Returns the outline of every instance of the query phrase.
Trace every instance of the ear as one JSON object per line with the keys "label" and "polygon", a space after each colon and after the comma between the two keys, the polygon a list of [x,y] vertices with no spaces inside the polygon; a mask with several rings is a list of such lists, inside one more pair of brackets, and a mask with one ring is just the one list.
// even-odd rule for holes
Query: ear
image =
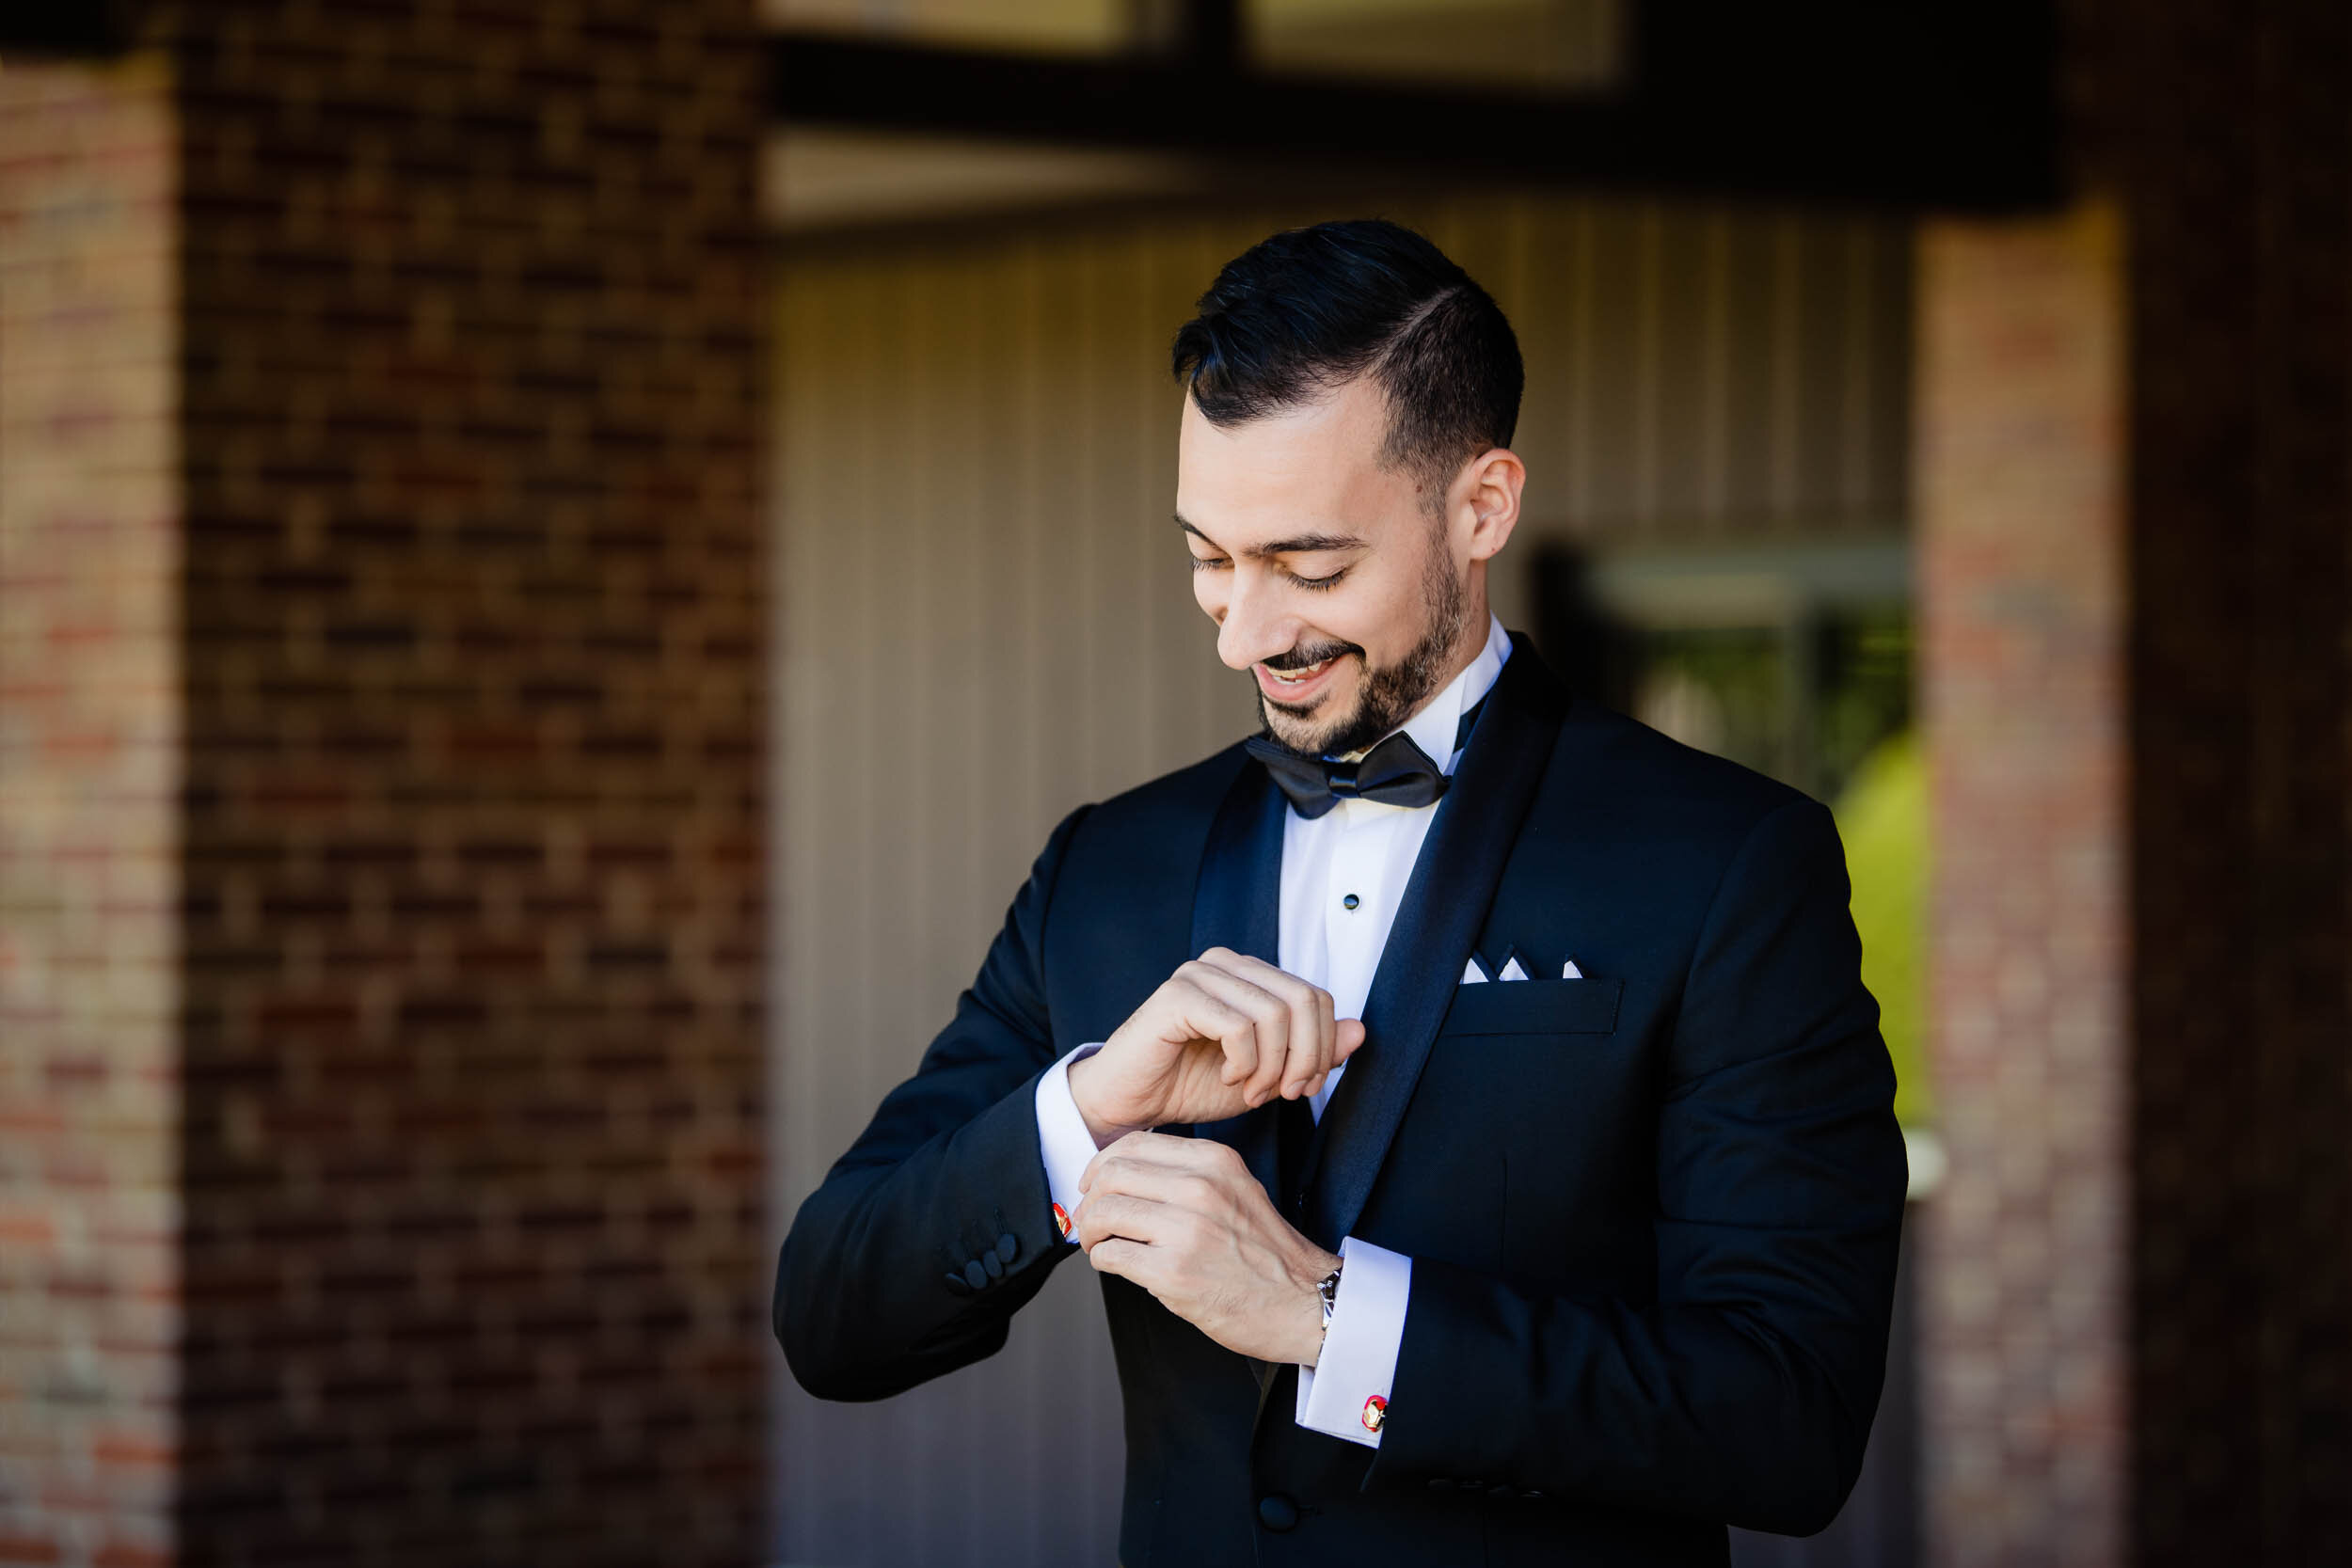
{"label": "ear", "polygon": [[1507,448],[1496,447],[1467,463],[1456,479],[1457,517],[1467,511],[1470,532],[1468,559],[1474,562],[1486,561],[1503,549],[1518,520],[1526,471],[1522,461]]}

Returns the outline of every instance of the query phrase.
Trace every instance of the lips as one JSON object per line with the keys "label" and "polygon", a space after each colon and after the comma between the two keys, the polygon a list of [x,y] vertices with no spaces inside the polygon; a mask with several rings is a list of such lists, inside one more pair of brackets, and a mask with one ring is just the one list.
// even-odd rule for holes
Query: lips
{"label": "lips", "polygon": [[1331,660],[1327,659],[1295,672],[1276,672],[1269,667],[1268,672],[1279,684],[1292,686],[1306,684],[1328,666]]}
{"label": "lips", "polygon": [[1257,665],[1254,671],[1263,692],[1273,702],[1294,705],[1306,702],[1317,696],[1327,686],[1333,671],[1343,656],[1335,655],[1312,665],[1291,671],[1276,671],[1263,664]]}

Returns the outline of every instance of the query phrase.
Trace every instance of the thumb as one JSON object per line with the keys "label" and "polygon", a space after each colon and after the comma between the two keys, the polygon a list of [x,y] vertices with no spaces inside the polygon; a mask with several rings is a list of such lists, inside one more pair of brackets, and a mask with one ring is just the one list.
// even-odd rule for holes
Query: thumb
{"label": "thumb", "polygon": [[1343,1019],[1336,1022],[1334,1040],[1334,1061],[1345,1061],[1366,1039],[1366,1030],[1359,1019]]}

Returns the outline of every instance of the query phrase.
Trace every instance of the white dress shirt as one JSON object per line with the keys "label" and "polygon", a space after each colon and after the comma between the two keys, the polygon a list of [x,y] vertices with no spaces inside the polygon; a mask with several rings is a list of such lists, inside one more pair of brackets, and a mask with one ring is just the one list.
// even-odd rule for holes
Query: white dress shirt
{"label": "white dress shirt", "polygon": [[[1285,814],[1279,895],[1278,967],[1330,992],[1338,1019],[1359,1018],[1399,904],[1438,807],[1405,807],[1359,799],[1342,799],[1332,810],[1311,821],[1292,809]],[[1342,1240],[1342,1284],[1316,1366],[1300,1365],[1295,1418],[1304,1427],[1376,1448],[1378,1427],[1366,1425],[1366,1408],[1390,1397],[1410,1285],[1411,1259],[1351,1236]],[[1069,1091],[1068,1066],[1102,1048],[1100,1042],[1079,1045],[1041,1078],[1035,1097],[1041,1148],[1052,1197],[1073,1221],[1082,1199],[1076,1183],[1097,1150]],[[1489,690],[1512,649],[1501,622],[1490,615],[1488,639],[1475,659],[1401,727],[1450,776],[1461,756],[1454,744],[1460,718]],[[1309,1101],[1317,1120],[1346,1069],[1341,1063]]]}

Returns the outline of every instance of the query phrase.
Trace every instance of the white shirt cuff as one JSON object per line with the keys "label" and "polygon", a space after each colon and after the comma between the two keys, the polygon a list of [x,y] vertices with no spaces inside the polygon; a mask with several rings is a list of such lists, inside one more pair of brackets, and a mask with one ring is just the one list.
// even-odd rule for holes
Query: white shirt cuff
{"label": "white shirt cuff", "polygon": [[1298,1425],[1376,1449],[1400,1348],[1410,1286],[1411,1258],[1350,1237],[1344,1239],[1339,1251],[1344,1266],[1331,1318],[1315,1367],[1299,1366],[1295,1418]]}
{"label": "white shirt cuff", "polygon": [[1067,1238],[1074,1243],[1074,1227],[1081,1196],[1078,1182],[1098,1150],[1070,1091],[1067,1075],[1070,1065],[1103,1049],[1101,1042],[1082,1044],[1055,1063],[1040,1079],[1034,1099],[1041,1150],[1051,1201],[1059,1208],[1073,1228]]}

